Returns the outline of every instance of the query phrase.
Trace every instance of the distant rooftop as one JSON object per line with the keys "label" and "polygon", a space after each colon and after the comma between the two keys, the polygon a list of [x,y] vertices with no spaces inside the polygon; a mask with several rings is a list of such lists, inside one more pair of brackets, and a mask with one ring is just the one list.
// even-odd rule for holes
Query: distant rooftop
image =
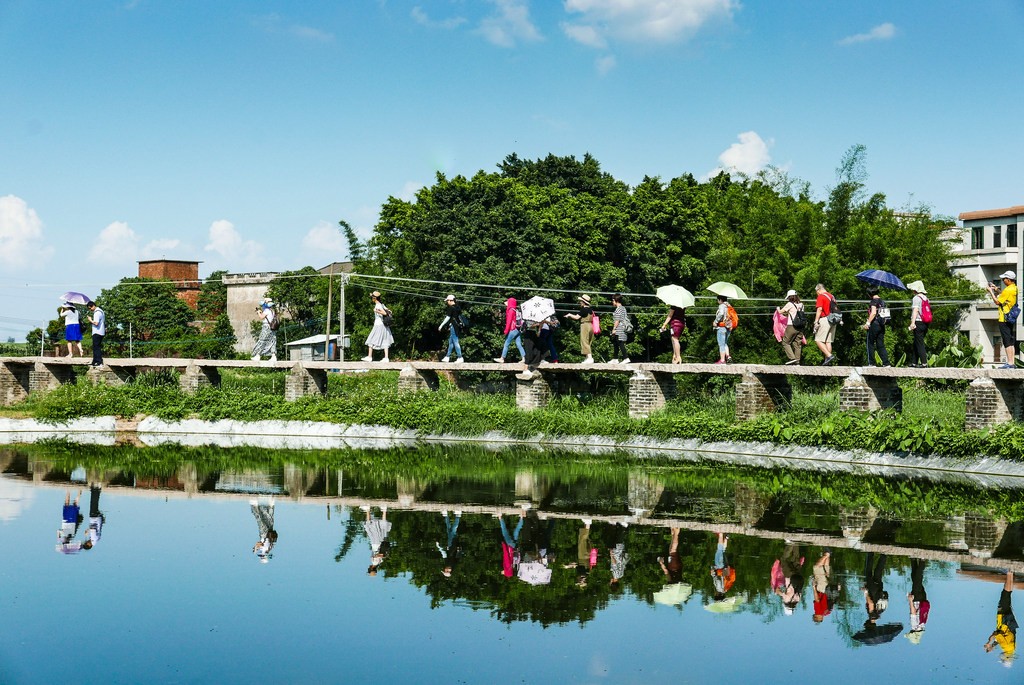
{"label": "distant rooftop", "polygon": [[967,221],[985,219],[1006,217],[1024,214],[1024,205],[1018,205],[1004,208],[964,212],[959,215],[959,219],[963,221]]}

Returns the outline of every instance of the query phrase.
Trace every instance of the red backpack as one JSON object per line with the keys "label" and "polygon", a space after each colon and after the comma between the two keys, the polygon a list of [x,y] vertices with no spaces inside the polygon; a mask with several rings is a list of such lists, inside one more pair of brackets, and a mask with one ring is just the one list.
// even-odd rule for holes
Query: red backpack
{"label": "red backpack", "polygon": [[921,321],[924,323],[929,324],[932,322],[932,312],[930,302],[926,297],[922,297],[922,304],[920,314]]}
{"label": "red backpack", "polygon": [[738,315],[736,311],[733,306],[729,303],[727,303],[727,311],[730,323],[731,330],[735,330],[738,326]]}

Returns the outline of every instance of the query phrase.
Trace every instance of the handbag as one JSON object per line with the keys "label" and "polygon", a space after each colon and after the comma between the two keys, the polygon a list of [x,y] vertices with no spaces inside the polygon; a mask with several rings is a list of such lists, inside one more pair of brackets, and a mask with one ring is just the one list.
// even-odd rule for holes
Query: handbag
{"label": "handbag", "polygon": [[599,317],[596,313],[592,315],[591,325],[592,327],[592,331],[595,336],[600,334],[601,331]]}

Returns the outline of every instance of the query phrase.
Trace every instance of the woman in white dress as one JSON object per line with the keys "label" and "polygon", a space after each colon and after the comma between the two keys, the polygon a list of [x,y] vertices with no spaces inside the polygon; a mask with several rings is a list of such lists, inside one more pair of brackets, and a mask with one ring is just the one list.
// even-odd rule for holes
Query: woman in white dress
{"label": "woman in white dress", "polygon": [[[362,361],[373,362],[373,350],[383,350],[384,354],[382,361],[389,362],[389,349],[394,341],[390,328],[391,311],[383,304],[380,292],[374,291],[370,296],[374,304],[374,322],[373,327],[365,343],[368,349],[368,354]],[[384,322],[387,316],[387,323]]]}

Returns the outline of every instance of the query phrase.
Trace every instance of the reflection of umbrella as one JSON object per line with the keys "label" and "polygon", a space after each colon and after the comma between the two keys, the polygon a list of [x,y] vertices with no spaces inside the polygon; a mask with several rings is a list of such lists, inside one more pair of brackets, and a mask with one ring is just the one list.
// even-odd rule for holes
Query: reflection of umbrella
{"label": "reflection of umbrella", "polygon": [[555,315],[555,307],[552,299],[536,296],[521,304],[521,310],[524,320],[536,322],[541,322]]}
{"label": "reflection of umbrella", "polygon": [[551,569],[539,561],[533,561],[531,562],[524,562],[519,565],[517,577],[531,585],[545,585],[550,583],[552,575]]}
{"label": "reflection of umbrella", "polygon": [[706,288],[708,290],[718,295],[722,295],[731,299],[747,299],[747,295],[737,286],[731,283],[725,282],[716,282]]}
{"label": "reflection of umbrella", "polygon": [[892,641],[896,636],[901,634],[904,626],[900,623],[890,623],[881,625],[870,625],[859,631],[852,636],[854,640],[856,640],[866,645],[876,645],[886,643]]}
{"label": "reflection of umbrella", "polygon": [[874,269],[859,272],[855,277],[859,280],[873,286],[897,290],[906,291],[906,287],[898,277],[886,271]]}
{"label": "reflection of umbrella", "polygon": [[683,605],[691,595],[693,591],[692,585],[681,582],[667,585],[662,589],[654,594],[653,598],[656,603],[668,605]]}
{"label": "reflection of umbrella", "polygon": [[683,287],[675,284],[658,287],[655,295],[663,302],[669,305],[681,308],[692,307],[695,303],[695,299],[693,294]]}
{"label": "reflection of umbrella", "polygon": [[730,613],[738,610],[741,604],[745,603],[746,599],[745,595],[733,595],[719,601],[714,601],[704,606],[707,611],[714,613]]}
{"label": "reflection of umbrella", "polygon": [[82,293],[71,291],[69,291],[63,294],[60,299],[73,304],[85,305],[92,301],[88,296]]}

